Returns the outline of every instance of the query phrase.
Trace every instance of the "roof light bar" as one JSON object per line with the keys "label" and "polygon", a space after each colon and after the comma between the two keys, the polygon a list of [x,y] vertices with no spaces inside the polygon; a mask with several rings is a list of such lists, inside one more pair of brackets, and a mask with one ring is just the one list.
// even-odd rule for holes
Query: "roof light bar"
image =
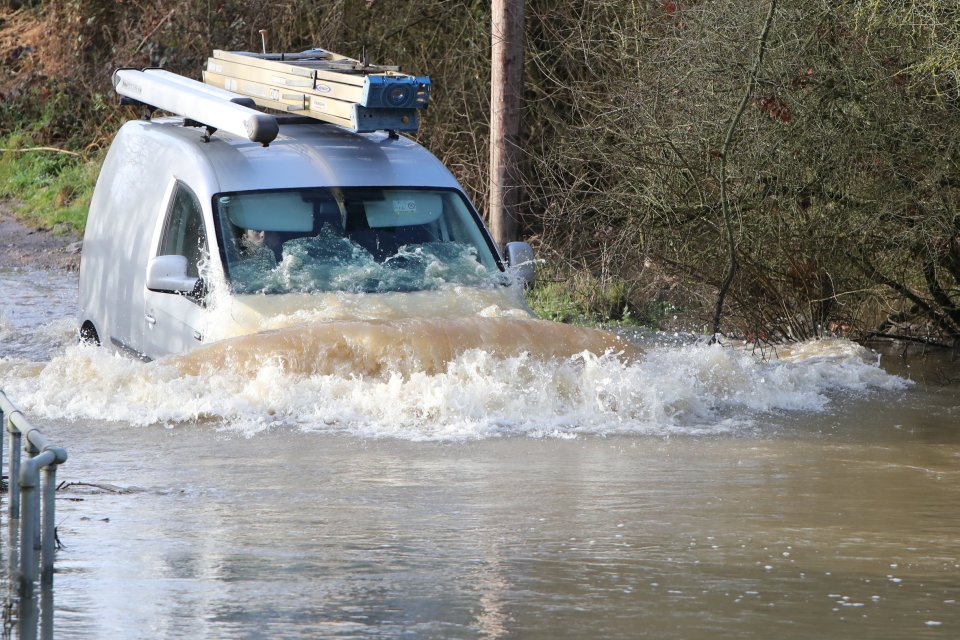
{"label": "roof light bar", "polygon": [[118,94],[143,105],[179,115],[211,128],[229,132],[265,145],[274,140],[280,131],[275,117],[252,109],[248,98],[161,70],[151,69],[141,71],[134,69],[118,69],[113,76],[114,88]]}

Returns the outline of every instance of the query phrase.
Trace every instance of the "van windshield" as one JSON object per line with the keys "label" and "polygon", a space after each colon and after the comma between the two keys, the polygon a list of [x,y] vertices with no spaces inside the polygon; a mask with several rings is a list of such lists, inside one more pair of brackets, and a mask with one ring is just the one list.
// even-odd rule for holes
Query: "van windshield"
{"label": "van windshield", "polygon": [[476,216],[460,193],[450,190],[379,188],[363,187],[221,193],[213,197],[215,216],[225,271],[232,290],[239,293],[364,292],[411,291],[441,288],[446,283],[476,286],[498,282],[501,268]]}

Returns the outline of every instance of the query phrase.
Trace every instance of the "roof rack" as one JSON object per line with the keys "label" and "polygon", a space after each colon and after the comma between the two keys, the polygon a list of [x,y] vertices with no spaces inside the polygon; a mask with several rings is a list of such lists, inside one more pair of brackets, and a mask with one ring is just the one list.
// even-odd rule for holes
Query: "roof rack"
{"label": "roof rack", "polygon": [[372,65],[320,49],[313,49],[298,53],[263,53],[214,51],[203,74],[205,82],[200,82],[159,69],[118,69],[113,76],[113,84],[123,103],[145,106],[148,119],[157,108],[184,117],[184,125],[206,127],[206,141],[215,130],[222,130],[267,145],[277,137],[279,130],[278,117],[256,110],[257,106],[332,123],[356,132],[389,131],[393,137],[397,131],[416,131],[419,126],[419,112],[429,104],[430,82],[429,77],[401,74],[398,67]]}
{"label": "roof rack", "polygon": [[214,51],[203,74],[204,81],[209,85],[251,98],[261,107],[306,115],[359,132],[387,131],[416,131],[419,126],[419,112],[429,104],[431,82],[428,77],[400,73],[399,67],[372,65],[321,49],[312,49],[298,53],[265,53]]}

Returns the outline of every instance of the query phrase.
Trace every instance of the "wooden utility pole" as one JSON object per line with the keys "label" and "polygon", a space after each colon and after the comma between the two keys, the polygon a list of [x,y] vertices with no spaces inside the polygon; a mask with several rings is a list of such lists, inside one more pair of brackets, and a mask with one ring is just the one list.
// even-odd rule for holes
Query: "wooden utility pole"
{"label": "wooden utility pole", "polygon": [[490,155],[489,212],[492,235],[499,247],[518,239],[521,171],[520,173],[520,120],[523,85],[524,15],[524,0],[492,0],[492,71],[490,117]]}

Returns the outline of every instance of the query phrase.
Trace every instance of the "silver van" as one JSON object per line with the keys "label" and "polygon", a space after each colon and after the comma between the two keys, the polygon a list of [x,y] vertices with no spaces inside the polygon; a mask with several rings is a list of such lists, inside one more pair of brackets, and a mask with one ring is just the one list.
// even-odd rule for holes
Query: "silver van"
{"label": "silver van", "polygon": [[[438,159],[412,140],[387,133],[355,133],[326,124],[279,117],[279,132],[267,147],[246,137],[219,131],[211,137],[177,117],[128,122],[121,128],[109,150],[96,185],[86,227],[80,271],[80,336],[145,360],[188,351],[216,338],[257,330],[257,324],[226,330],[220,317],[214,332],[207,317],[212,306],[223,308],[223,298],[249,302],[261,315],[275,310],[287,313],[317,293],[352,294],[424,291],[451,285],[506,287],[506,269],[488,233],[460,185]],[[511,246],[515,263],[533,257],[526,244]],[[225,316],[241,323],[235,310]],[[212,304],[212,289],[220,298]]]}

